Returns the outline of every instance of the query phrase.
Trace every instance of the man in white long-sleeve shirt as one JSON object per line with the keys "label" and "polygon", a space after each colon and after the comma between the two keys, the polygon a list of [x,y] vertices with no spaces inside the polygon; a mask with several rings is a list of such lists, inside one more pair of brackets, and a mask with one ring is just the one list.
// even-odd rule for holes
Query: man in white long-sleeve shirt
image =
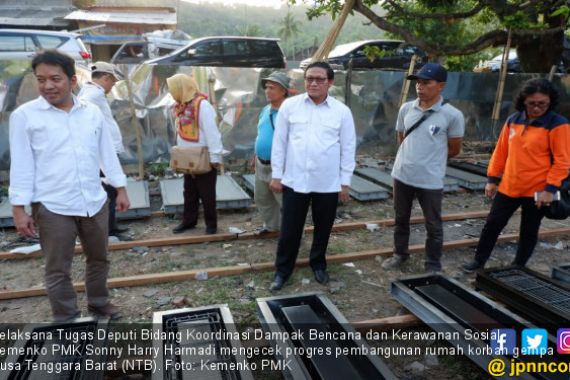
{"label": "man in white long-sleeve shirt", "polygon": [[[101,185],[99,171],[103,169],[111,185],[117,188],[117,209],[124,212],[129,208],[129,201],[125,190],[126,178],[120,166],[102,115],[96,106],[79,100],[71,92],[77,81],[73,58],[53,50],[47,50],[36,55],[32,61],[32,68],[37,80],[40,97],[22,105],[10,115],[10,143],[11,161],[9,194],[15,225],[19,233],[26,236],[36,236],[36,225],[39,230],[40,244],[45,256],[45,284],[55,320],[61,321],[73,319],[81,315],[77,305],[77,298],[70,275],[76,239],[78,235],[86,256],[86,274],[85,285],[89,312],[114,319],[121,317],[118,309],[110,303],[107,282],[109,266],[107,251],[108,208],[106,207],[107,197]],[[32,208],[32,217],[24,209],[29,204]]]}
{"label": "man in white long-sleeve shirt", "polygon": [[[125,149],[123,145],[121,132],[119,126],[115,120],[108,102],[106,96],[112,89],[117,81],[122,79],[122,73],[112,64],[100,61],[91,65],[91,81],[84,84],[79,92],[78,97],[94,104],[99,108],[103,115],[107,127],[113,142],[114,149],[117,155],[124,153]],[[109,235],[113,235],[119,237],[121,233],[128,230],[124,228],[120,228],[117,224],[115,209],[116,205],[117,189],[103,181],[103,187],[106,192],[109,199]]]}
{"label": "man in white long-sleeve shirt", "polygon": [[276,272],[269,290],[279,290],[291,275],[294,268],[309,206],[311,204],[314,227],[313,241],[310,252],[310,264],[316,281],[322,284],[328,283],[329,276],[326,270],[326,251],[331,230],[335,219],[338,200],[348,201],[350,180],[355,166],[355,152],[356,142],[354,121],[350,109],[327,93],[334,81],[334,72],[326,62],[314,62],[308,66],[305,72],[305,87],[307,92],[284,101],[278,114],[272,145],[271,163],[273,176],[270,186],[273,191],[283,193],[282,226],[276,256]]}

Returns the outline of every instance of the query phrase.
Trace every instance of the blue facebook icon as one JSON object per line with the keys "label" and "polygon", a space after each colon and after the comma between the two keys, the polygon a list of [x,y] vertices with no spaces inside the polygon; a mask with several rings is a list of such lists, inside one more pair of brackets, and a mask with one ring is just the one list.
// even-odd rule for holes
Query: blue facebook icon
{"label": "blue facebook icon", "polygon": [[494,355],[513,355],[516,345],[516,331],[513,329],[492,329],[491,334],[490,345]]}

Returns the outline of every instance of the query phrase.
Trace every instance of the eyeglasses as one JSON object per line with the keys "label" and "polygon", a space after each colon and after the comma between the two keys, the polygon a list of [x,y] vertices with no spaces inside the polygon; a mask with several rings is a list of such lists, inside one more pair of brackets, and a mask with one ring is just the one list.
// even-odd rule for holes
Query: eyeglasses
{"label": "eyeglasses", "polygon": [[547,108],[550,104],[550,102],[534,102],[530,101],[524,103],[526,107],[533,108],[538,108],[543,109]]}
{"label": "eyeglasses", "polygon": [[325,77],[305,77],[304,80],[308,83],[314,82],[318,84],[322,84],[326,82],[329,79]]}

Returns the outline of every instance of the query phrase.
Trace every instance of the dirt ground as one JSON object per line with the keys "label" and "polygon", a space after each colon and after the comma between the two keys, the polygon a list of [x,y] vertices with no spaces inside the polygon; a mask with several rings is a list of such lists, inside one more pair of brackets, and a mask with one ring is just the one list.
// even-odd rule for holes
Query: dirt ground
{"label": "dirt ground", "polygon": [[[273,296],[267,289],[272,277],[272,271],[159,285],[112,289],[112,301],[122,309],[125,322],[150,322],[154,312],[186,307],[226,304],[230,307],[234,320],[242,327],[259,327],[255,298]],[[381,268],[382,258],[328,265],[332,280],[328,286],[322,286],[314,281],[310,268],[299,268],[278,295],[311,292],[323,292],[350,322],[354,322],[398,315],[408,313],[389,293],[392,280],[423,272],[423,254],[414,254],[402,270],[386,271]],[[111,267],[109,278],[155,273],[174,272],[200,268],[231,266],[247,263],[273,262],[276,249],[276,239],[230,241],[159,247],[140,247],[110,252]],[[484,379],[490,377],[465,357],[440,356],[435,358],[408,356],[394,356],[384,360],[397,376],[404,379]],[[381,228],[373,232],[365,229],[348,232],[335,233],[331,236],[328,254],[339,254],[391,247],[393,228]],[[0,289],[7,291],[43,285],[43,258],[4,261],[0,266]],[[46,296],[0,301],[0,322],[42,322],[51,320],[50,308]],[[528,267],[549,276],[551,267],[568,261],[569,236],[540,240]],[[353,199],[338,209],[338,223],[374,220],[393,217],[392,200],[361,203]],[[131,229],[126,235],[135,240],[172,236],[171,230],[178,222],[177,218],[154,217],[147,219],[121,223]],[[489,204],[482,192],[463,191],[445,195],[443,204],[444,213],[463,212],[489,209]],[[244,210],[219,212],[219,232],[225,232],[233,226],[250,232],[261,224],[254,207]],[[444,251],[442,262],[445,274],[471,286],[474,278],[461,272],[458,267],[473,256],[473,248]],[[484,222],[483,218],[446,222],[444,228],[446,241],[478,237]],[[514,257],[516,242],[498,244],[488,266],[508,265]],[[6,251],[23,242],[12,229],[0,230],[0,251]],[[75,258],[73,266],[73,281],[82,281],[84,277],[83,255]],[[425,238],[425,231],[422,225],[413,225],[410,244],[422,244]],[[150,182],[153,209],[159,209],[158,181]],[[557,228],[569,225],[568,221],[545,220],[542,228]],[[301,246],[300,257],[307,257],[312,235],[307,234]],[[518,232],[518,218],[515,214],[504,233]],[[199,224],[197,229],[184,233],[189,236],[203,234],[205,226]],[[85,295],[79,293],[80,307],[87,316]],[[278,371],[267,375],[256,375],[257,378],[280,378]],[[416,202],[413,215],[421,215],[421,210]]]}

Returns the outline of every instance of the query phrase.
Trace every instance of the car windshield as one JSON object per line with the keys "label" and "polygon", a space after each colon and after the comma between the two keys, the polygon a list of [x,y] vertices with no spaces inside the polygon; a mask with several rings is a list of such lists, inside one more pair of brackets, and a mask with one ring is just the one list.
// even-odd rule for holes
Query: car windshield
{"label": "car windshield", "polygon": [[328,57],[330,58],[343,56],[350,52],[356,48],[362,45],[364,45],[364,42],[360,41],[361,42],[356,42],[339,45],[334,48],[329,54]]}

